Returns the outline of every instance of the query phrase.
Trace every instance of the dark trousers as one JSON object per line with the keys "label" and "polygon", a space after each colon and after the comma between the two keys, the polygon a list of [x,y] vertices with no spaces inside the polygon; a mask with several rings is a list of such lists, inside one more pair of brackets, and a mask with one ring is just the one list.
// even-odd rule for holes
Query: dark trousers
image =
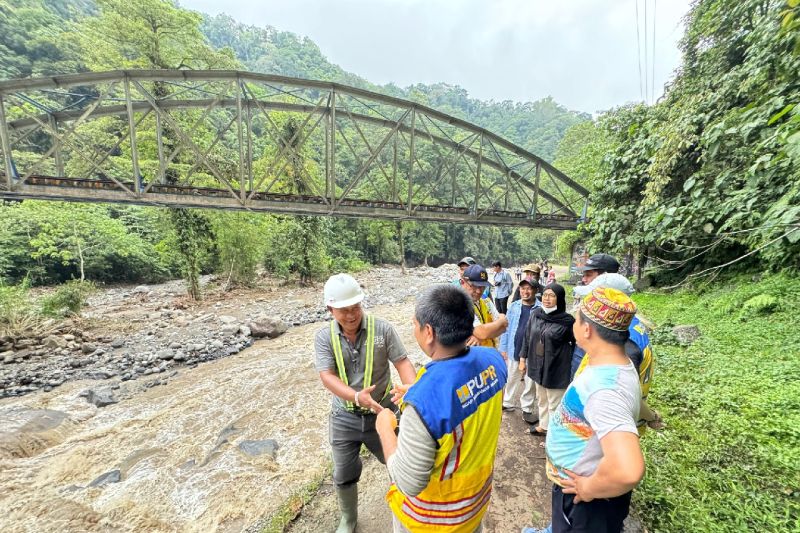
{"label": "dark trousers", "polygon": [[507,312],[507,305],[509,297],[507,295],[506,297],[500,298],[495,297],[495,305],[497,309],[498,312],[502,314],[506,314]]}
{"label": "dark trousers", "polygon": [[622,533],[624,519],[628,516],[632,491],[614,498],[593,500],[590,502],[583,502],[574,504],[574,494],[564,494],[561,487],[554,484],[552,492],[552,533]]}
{"label": "dark trousers", "polygon": [[334,407],[329,418],[329,440],[331,445],[334,465],[333,474],[333,480],[336,487],[343,487],[359,481],[362,469],[362,462],[359,454],[363,443],[369,450],[381,463],[385,463],[381,443],[375,428],[376,415],[372,414],[361,415],[352,413],[338,407]]}

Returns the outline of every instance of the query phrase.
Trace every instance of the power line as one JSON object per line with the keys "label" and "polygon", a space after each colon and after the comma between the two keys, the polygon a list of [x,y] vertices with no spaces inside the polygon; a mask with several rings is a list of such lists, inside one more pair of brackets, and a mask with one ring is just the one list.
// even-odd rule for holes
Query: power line
{"label": "power line", "polygon": [[648,19],[647,14],[647,0],[643,0],[644,6],[644,49],[645,61],[644,59],[645,73],[644,81],[645,87],[645,103],[649,103],[649,95],[650,93],[648,85],[648,61],[649,57],[648,50],[648,30],[647,23]]}
{"label": "power line", "polygon": [[653,29],[652,33],[653,37],[652,50],[651,78],[651,101],[655,103],[655,75],[656,53],[656,6],[657,0],[653,0]]}
{"label": "power line", "polygon": [[641,42],[639,28],[639,19],[638,0],[634,0],[635,7],[636,21],[637,52],[638,71],[639,81],[640,94],[640,98],[644,101],[644,95],[642,78],[641,57]]}

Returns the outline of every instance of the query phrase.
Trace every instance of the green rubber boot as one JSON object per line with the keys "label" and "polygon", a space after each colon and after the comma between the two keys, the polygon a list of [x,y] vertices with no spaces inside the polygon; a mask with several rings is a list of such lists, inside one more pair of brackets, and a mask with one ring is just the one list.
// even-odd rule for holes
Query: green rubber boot
{"label": "green rubber boot", "polygon": [[339,506],[341,514],[341,519],[338,527],[335,533],[354,533],[356,528],[358,513],[358,491],[357,484],[354,483],[344,488],[338,488],[336,489]]}

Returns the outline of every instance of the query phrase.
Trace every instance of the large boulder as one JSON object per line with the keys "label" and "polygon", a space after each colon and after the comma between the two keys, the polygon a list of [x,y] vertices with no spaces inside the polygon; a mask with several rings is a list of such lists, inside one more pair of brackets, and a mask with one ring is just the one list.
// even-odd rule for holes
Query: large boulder
{"label": "large boulder", "polygon": [[266,439],[264,440],[246,440],[242,441],[238,444],[238,448],[244,453],[250,456],[258,456],[264,454],[266,454],[275,460],[279,446],[276,440],[272,439]]}
{"label": "large boulder", "polygon": [[237,320],[235,317],[228,315],[221,315],[217,318],[224,324],[233,324],[237,322]]}
{"label": "large boulder", "polygon": [[672,332],[680,345],[689,346],[699,338],[701,337],[701,333],[699,329],[696,325],[678,325],[672,328]]}
{"label": "large boulder", "polygon": [[270,338],[275,338],[281,335],[287,331],[288,326],[282,319],[275,317],[257,317],[246,326],[250,329],[251,335],[255,338],[261,338],[265,337]]}
{"label": "large boulder", "polygon": [[102,407],[119,402],[114,396],[113,391],[109,389],[90,389],[81,394],[86,397],[87,401],[98,407]]}
{"label": "large boulder", "polygon": [[115,469],[100,475],[91,482],[88,486],[91,487],[101,487],[107,484],[120,482],[122,477],[120,469]]}
{"label": "large boulder", "polygon": [[85,354],[90,354],[96,351],[97,350],[97,346],[95,344],[87,342],[88,343],[83,343],[81,346],[81,351]]}
{"label": "large boulder", "polygon": [[67,341],[63,337],[55,335],[51,335],[44,339],[43,344],[48,348],[54,349],[57,348],[63,348],[67,346]]}

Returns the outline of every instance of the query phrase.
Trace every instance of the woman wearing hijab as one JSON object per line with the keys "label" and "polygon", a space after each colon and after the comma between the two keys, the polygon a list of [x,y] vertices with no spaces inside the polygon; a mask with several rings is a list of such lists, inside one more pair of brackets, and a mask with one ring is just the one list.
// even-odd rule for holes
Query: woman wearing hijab
{"label": "woman wearing hijab", "polygon": [[575,344],[573,331],[574,317],[566,312],[566,291],[560,284],[552,283],[545,287],[542,297],[542,306],[533,310],[520,351],[520,370],[524,372],[527,366],[527,374],[535,382],[539,415],[539,425],[530,429],[531,434],[546,436],[550,415],[555,412],[570,381],[570,363]]}

